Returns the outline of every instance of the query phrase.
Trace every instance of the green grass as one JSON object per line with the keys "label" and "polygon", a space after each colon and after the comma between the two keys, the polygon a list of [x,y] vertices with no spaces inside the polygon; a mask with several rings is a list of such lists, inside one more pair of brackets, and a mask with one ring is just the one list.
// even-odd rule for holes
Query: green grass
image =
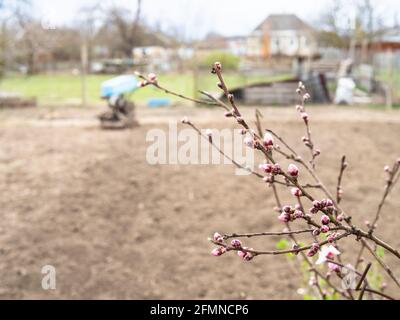
{"label": "green grass", "polygon": [[[81,80],[79,76],[64,74],[58,74],[56,75],[48,75],[20,76],[19,75],[9,76],[3,79],[0,83],[0,90],[15,92],[24,96],[37,97],[39,104],[48,103],[52,104],[57,102],[63,104],[72,102],[74,100],[80,101],[81,97]],[[108,76],[98,75],[89,75],[87,81],[87,86],[88,98],[90,102],[99,101],[99,90],[101,82],[109,78]]]}
{"label": "green grass", "polygon": [[[31,76],[10,75],[0,81],[0,89],[9,92],[15,92],[24,96],[37,97],[39,104],[65,105],[74,104],[79,104],[81,100],[81,79],[79,75],[65,74],[44,74]],[[160,84],[169,89],[183,94],[189,96],[195,95],[193,74],[188,73],[186,74],[159,74],[159,80]],[[261,81],[266,81],[283,80],[291,77],[290,75],[266,76],[254,76],[248,77],[242,76],[236,73],[228,73],[225,77],[226,81],[230,88]],[[89,75],[87,78],[87,91],[89,103],[96,103],[100,102],[100,86],[102,82],[115,76],[112,75]],[[167,95],[153,87],[149,86],[144,88],[139,89],[132,94],[132,100],[144,103],[150,98],[157,97],[166,97]],[[216,87],[217,78],[213,75],[205,72],[198,75],[198,89],[214,92],[219,90]],[[179,98],[168,96],[173,101],[177,101]]]}
{"label": "green grass", "polygon": [[[393,86],[394,99],[396,99],[400,97],[400,75],[398,71],[399,70],[394,69],[393,72],[392,76]],[[377,73],[377,79],[385,83],[388,83],[390,78],[389,75],[388,70],[383,70],[378,70]]]}
{"label": "green grass", "polygon": [[[387,106],[384,104],[369,104],[368,107],[372,109],[381,109],[379,110],[387,109]],[[395,103],[392,105],[392,109],[400,109],[400,105],[399,103]]]}

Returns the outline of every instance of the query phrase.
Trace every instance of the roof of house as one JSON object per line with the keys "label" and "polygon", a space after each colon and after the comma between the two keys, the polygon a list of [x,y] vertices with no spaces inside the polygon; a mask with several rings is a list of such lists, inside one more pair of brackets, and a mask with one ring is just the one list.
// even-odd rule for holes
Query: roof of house
{"label": "roof of house", "polygon": [[199,49],[224,49],[228,48],[228,45],[227,38],[217,33],[212,32],[212,33],[207,34],[205,38],[202,40],[197,42],[196,47]]}
{"label": "roof of house", "polygon": [[311,26],[302,20],[294,14],[273,14],[268,16],[265,20],[258,25],[255,31],[265,30],[272,31],[295,30],[307,30],[312,31],[313,29]]}
{"label": "roof of house", "polygon": [[380,41],[387,42],[395,42],[399,43],[400,41],[400,29],[399,27],[395,27],[387,30],[382,34]]}

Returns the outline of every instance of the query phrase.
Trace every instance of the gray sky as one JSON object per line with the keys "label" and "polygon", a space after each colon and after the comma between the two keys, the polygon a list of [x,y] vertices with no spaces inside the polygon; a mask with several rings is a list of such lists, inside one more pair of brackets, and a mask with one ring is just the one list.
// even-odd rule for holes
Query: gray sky
{"label": "gray sky", "polygon": [[[317,21],[319,14],[332,4],[332,0],[244,0],[143,0],[143,14],[146,20],[153,26],[158,24],[165,28],[172,26],[180,30],[184,29],[187,36],[201,37],[208,32],[213,31],[226,35],[237,35],[246,34],[254,28],[268,15],[272,13],[294,13],[311,23]],[[68,23],[74,20],[80,7],[96,3],[99,0],[33,0],[37,11],[43,18],[53,23]],[[400,17],[400,0],[372,0],[372,2],[389,23],[393,23],[395,14]],[[136,6],[136,0],[104,0],[100,2],[106,6],[114,3],[134,10]],[[345,3],[350,3],[356,0],[346,0]]]}

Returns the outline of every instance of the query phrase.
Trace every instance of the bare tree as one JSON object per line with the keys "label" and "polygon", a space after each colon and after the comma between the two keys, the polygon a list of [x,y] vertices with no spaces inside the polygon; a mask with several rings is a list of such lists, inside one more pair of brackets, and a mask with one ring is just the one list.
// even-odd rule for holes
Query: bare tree
{"label": "bare tree", "polygon": [[111,8],[109,14],[109,22],[117,29],[119,37],[119,43],[118,45],[120,52],[126,56],[131,56],[133,48],[138,45],[143,37],[144,31],[140,26],[141,10],[142,0],[137,0],[137,6],[136,11],[133,18],[130,17],[128,12],[124,9],[116,7]]}
{"label": "bare tree", "polygon": [[93,5],[82,7],[79,11],[76,28],[78,28],[80,35],[80,43],[87,47],[88,59],[89,64],[93,57],[93,49],[96,43],[96,36],[101,26],[101,24],[104,20],[104,14],[102,6],[100,0]]}
{"label": "bare tree", "polygon": [[321,15],[319,21],[319,25],[322,26],[322,30],[319,33],[319,41],[324,45],[329,45],[334,47],[345,48],[349,46],[350,38],[350,27],[348,22],[351,18],[344,8],[344,2],[341,0],[333,0],[331,4]]}

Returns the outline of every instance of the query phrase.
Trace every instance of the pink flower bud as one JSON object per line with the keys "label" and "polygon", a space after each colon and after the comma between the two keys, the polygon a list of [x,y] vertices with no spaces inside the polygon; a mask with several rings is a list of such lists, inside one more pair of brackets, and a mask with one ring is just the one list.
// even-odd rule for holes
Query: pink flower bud
{"label": "pink flower bud", "polygon": [[296,110],[299,112],[304,112],[304,107],[301,105],[296,105]]}
{"label": "pink flower bud", "polygon": [[321,202],[317,200],[314,200],[312,203],[314,208],[319,209],[323,208],[322,207]]}
{"label": "pink flower bud", "polygon": [[304,101],[305,100],[309,100],[311,96],[310,95],[309,93],[305,93],[303,96]]}
{"label": "pink flower bud", "polygon": [[221,63],[217,61],[217,62],[214,63],[214,68],[218,69],[216,70],[221,70],[222,68],[222,64]]}
{"label": "pink flower bud", "polygon": [[267,183],[272,183],[274,181],[272,176],[270,175],[266,175],[268,176],[263,177],[263,181]]}
{"label": "pink flower bud", "polygon": [[315,214],[318,213],[318,209],[314,207],[313,207],[309,209],[309,211],[311,214]]}
{"label": "pink flower bud", "polygon": [[278,217],[278,219],[282,222],[289,222],[290,220],[290,214],[289,214],[285,212],[281,213]]}
{"label": "pink flower bud", "polygon": [[320,230],[322,233],[326,233],[329,232],[330,229],[329,228],[327,225],[323,225],[320,229]]}
{"label": "pink flower bud", "polygon": [[237,239],[233,239],[231,242],[231,245],[236,248],[240,248],[242,246],[241,241]]}
{"label": "pink flower bud", "polygon": [[205,132],[208,137],[212,137],[213,133],[214,132],[210,129],[206,129],[206,132]]}
{"label": "pink flower bud", "polygon": [[334,232],[330,234],[327,238],[327,239],[330,243],[334,242],[334,241],[339,234],[336,232]]}
{"label": "pink flower bud", "polygon": [[313,257],[317,252],[311,249],[307,251],[306,255],[309,257]]}
{"label": "pink flower bud", "polygon": [[297,177],[299,172],[299,171],[296,165],[292,164],[291,163],[288,167],[288,173],[293,177]]}
{"label": "pink flower bud", "polygon": [[152,82],[158,81],[157,80],[157,75],[154,73],[149,73],[148,75],[148,79]]}
{"label": "pink flower bud", "polygon": [[313,154],[314,157],[316,157],[320,155],[321,153],[322,152],[318,149],[316,149]]}
{"label": "pink flower bud", "polygon": [[291,213],[292,211],[292,207],[288,205],[286,205],[283,207],[283,211],[287,213]]}
{"label": "pink flower bud", "polygon": [[189,124],[190,122],[186,116],[182,118],[181,122],[184,124]]}
{"label": "pink flower bud", "polygon": [[213,249],[211,253],[214,256],[220,256],[226,252],[226,249],[223,247],[220,247]]}
{"label": "pink flower bud", "polygon": [[326,206],[329,207],[333,206],[333,201],[330,199],[326,199]]}
{"label": "pink flower bud", "polygon": [[302,211],[300,210],[295,210],[294,214],[294,218],[298,219],[303,217],[304,215]]}
{"label": "pink flower bud", "polygon": [[389,173],[390,172],[390,168],[387,164],[384,168],[384,171]]}
{"label": "pink flower bud", "polygon": [[265,132],[263,140],[264,146],[268,148],[272,147],[274,143],[273,137],[269,132]]}
{"label": "pink flower bud", "polygon": [[291,191],[292,195],[298,197],[302,196],[302,193],[300,189],[296,187],[292,188]]}
{"label": "pink flower bud", "polygon": [[245,135],[247,132],[247,130],[243,128],[239,130],[239,132],[241,135]]}
{"label": "pink flower bud", "polygon": [[341,268],[337,264],[330,262],[328,262],[328,268],[333,271],[336,272],[340,272]]}
{"label": "pink flower bud", "polygon": [[248,146],[249,147],[253,147],[253,138],[249,137],[245,137],[247,138],[244,138],[244,144]]}
{"label": "pink flower bud", "polygon": [[329,224],[330,223],[330,219],[329,216],[325,215],[322,215],[321,219],[321,223],[325,225]]}
{"label": "pink flower bud", "polygon": [[315,229],[312,231],[312,235],[314,236],[318,236],[320,234],[320,230],[319,229]]}
{"label": "pink flower bud", "polygon": [[259,168],[266,173],[271,173],[273,168],[273,165],[268,163],[266,164],[260,164]]}
{"label": "pink flower bud", "polygon": [[316,277],[312,276],[311,276],[309,280],[309,285],[312,286],[316,285],[317,284],[317,280]]}
{"label": "pink flower bud", "polygon": [[215,232],[213,236],[213,240],[217,242],[222,242],[223,240],[223,239],[222,235],[217,232]]}
{"label": "pink flower bud", "polygon": [[138,87],[144,87],[149,83],[147,81],[143,80],[138,83]]}
{"label": "pink flower bud", "polygon": [[313,244],[311,246],[311,250],[318,251],[320,247],[318,243],[317,242],[313,242]]}
{"label": "pink flower bud", "polygon": [[305,112],[301,112],[300,116],[301,116],[304,121],[307,122],[309,118],[308,114]]}
{"label": "pink flower bud", "polygon": [[345,215],[341,214],[337,216],[337,221],[341,222],[342,221],[344,220],[344,216]]}
{"label": "pink flower bud", "polygon": [[246,261],[248,261],[252,260],[254,256],[253,255],[252,253],[248,252],[247,252],[243,259]]}
{"label": "pink flower bud", "polygon": [[281,173],[281,169],[280,165],[276,163],[276,164],[273,165],[273,169],[272,170],[274,174],[278,174]]}
{"label": "pink flower bud", "polygon": [[[246,261],[250,261],[253,257],[253,254],[249,252],[243,251],[238,251],[237,253],[239,257],[243,258],[242,259]],[[244,249],[249,249],[246,247],[244,247]],[[250,250],[253,250],[251,247]]]}

